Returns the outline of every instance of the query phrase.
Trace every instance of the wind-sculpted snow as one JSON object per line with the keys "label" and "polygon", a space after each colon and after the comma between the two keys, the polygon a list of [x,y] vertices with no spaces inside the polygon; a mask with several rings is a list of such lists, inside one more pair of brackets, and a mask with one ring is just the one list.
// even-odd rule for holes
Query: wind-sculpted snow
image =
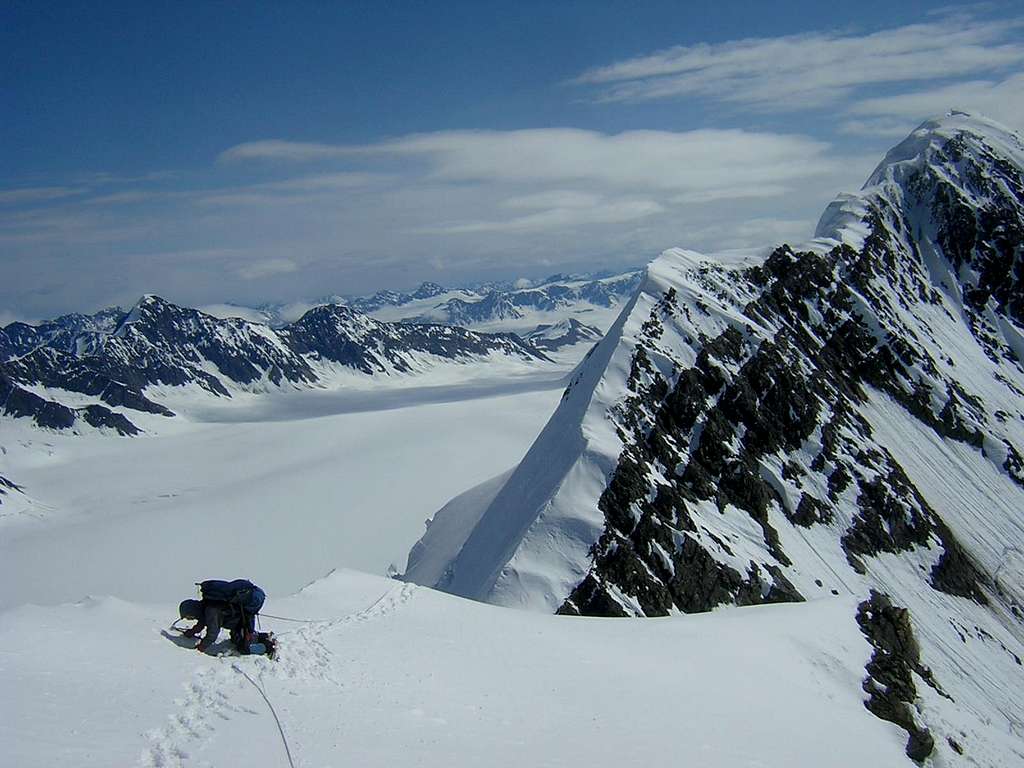
{"label": "wind-sculpted snow", "polygon": [[[1020,280],[1024,238],[1024,149],[1018,136],[986,120],[954,115],[926,123],[887,157],[860,195],[830,205],[808,250],[779,247],[759,266],[729,269],[690,251],[670,250],[649,266],[638,294],[609,335],[581,365],[558,410],[526,457],[483,510],[457,510],[474,524],[434,520],[454,555],[443,568],[428,553],[430,532],[410,558],[408,578],[440,573],[430,584],[477,599],[579,615],[653,616],[849,593],[876,606],[862,608],[862,628],[876,650],[864,673],[869,710],[907,730],[907,754],[918,761],[937,751],[952,764],[1001,765],[1021,759],[1024,706],[1016,692],[1024,671],[1024,561],[1016,556],[1024,543],[1024,379]],[[877,615],[895,616],[915,633],[915,648],[897,659]]]}
{"label": "wind-sculpted snow", "polygon": [[37,523],[45,518],[53,510],[50,506],[42,503],[28,493],[24,487],[14,482],[4,475],[0,475],[0,524],[8,531],[16,530],[20,525],[29,525]]}
{"label": "wind-sculpted snow", "polygon": [[[37,328],[18,323],[7,326],[5,338],[18,353],[0,364],[0,412],[11,416],[32,418],[40,426],[56,429],[76,428],[82,420],[95,427],[112,427],[122,434],[136,434],[139,430],[124,413],[110,411],[112,407],[173,417],[173,412],[145,393],[149,387],[194,387],[221,398],[240,392],[260,392],[282,387],[305,388],[328,386],[341,368],[369,375],[414,374],[445,364],[503,358],[525,362],[548,360],[538,348],[510,334],[484,334],[446,326],[383,323],[344,306],[317,306],[292,325],[277,329],[236,318],[219,319],[190,308],[177,306],[155,296],[146,296],[128,313],[103,312],[93,318],[69,316]],[[80,407],[60,402],[61,391],[99,400]]]}

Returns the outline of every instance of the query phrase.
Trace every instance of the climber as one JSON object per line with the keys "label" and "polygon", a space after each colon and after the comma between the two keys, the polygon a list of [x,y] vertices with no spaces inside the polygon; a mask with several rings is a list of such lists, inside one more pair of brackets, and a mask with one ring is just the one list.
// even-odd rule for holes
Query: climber
{"label": "climber", "polygon": [[255,619],[265,599],[264,591],[247,580],[224,581],[218,580],[209,580],[198,583],[202,600],[188,599],[179,604],[179,618],[195,620],[196,624],[182,632],[187,637],[195,637],[206,630],[196,647],[201,652],[206,652],[216,641],[222,628],[229,629],[232,643],[240,655],[265,654],[273,657],[277,647],[271,632],[256,632]]}

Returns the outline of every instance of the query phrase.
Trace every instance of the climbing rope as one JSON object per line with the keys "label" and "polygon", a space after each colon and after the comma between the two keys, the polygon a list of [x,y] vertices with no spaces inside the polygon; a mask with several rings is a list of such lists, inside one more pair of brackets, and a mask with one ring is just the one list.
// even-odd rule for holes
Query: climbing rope
{"label": "climbing rope", "polygon": [[320,620],[314,620],[300,619],[278,616],[266,613],[259,613],[258,617],[268,618],[291,622],[298,623],[325,623],[333,620],[334,619]]}
{"label": "climbing rope", "polygon": [[249,675],[236,664],[232,664],[232,668],[238,672],[255,687],[266,703],[274,718],[278,728],[286,753],[289,764],[291,768],[295,768],[295,766],[281,722],[272,704],[261,686],[254,681]]}
{"label": "climbing rope", "polygon": [[[297,623],[330,623],[338,620],[337,617],[329,619],[299,619],[274,615],[267,613],[261,613],[257,615],[267,618]],[[368,612],[374,609],[390,595],[396,591],[394,587],[390,587],[367,608],[362,611],[362,613]]]}

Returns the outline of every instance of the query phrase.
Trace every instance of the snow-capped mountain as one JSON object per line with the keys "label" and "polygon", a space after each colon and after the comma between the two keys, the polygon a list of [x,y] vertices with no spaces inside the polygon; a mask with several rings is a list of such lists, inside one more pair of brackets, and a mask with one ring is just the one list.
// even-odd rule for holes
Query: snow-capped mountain
{"label": "snow-capped mountain", "polygon": [[552,351],[568,346],[572,346],[585,342],[593,343],[602,338],[602,332],[596,328],[582,323],[574,318],[569,318],[553,324],[542,324],[532,331],[525,333],[523,337],[541,349]]}
{"label": "snow-capped mountain", "polygon": [[293,347],[318,360],[327,360],[360,370],[367,374],[399,372],[411,372],[423,367],[424,361],[430,357],[454,360],[495,353],[508,356],[541,360],[546,358],[536,348],[512,334],[481,334],[463,328],[440,325],[383,323],[346,307],[330,305],[312,309],[297,322],[280,331]]}
{"label": "snow-capped mountain", "polygon": [[453,324],[466,326],[495,321],[515,320],[523,317],[523,313],[506,293],[492,292],[479,299],[473,297],[469,300],[459,297],[449,299],[442,304],[431,307],[421,318],[429,317]]}
{"label": "snow-capped mountain", "polygon": [[639,283],[641,272],[637,269],[622,273],[556,274],[527,284],[499,282],[447,287],[427,281],[411,292],[382,290],[370,296],[346,296],[331,294],[314,300],[249,307],[229,304],[211,305],[203,310],[221,318],[238,317],[277,327],[288,325],[314,306],[343,305],[382,321],[443,324],[467,327],[486,325],[489,330],[526,331],[541,322],[533,317],[537,315],[550,324],[573,314],[604,318],[608,313],[601,311],[614,308],[630,297]]}
{"label": "snow-capped mountain", "polygon": [[[640,271],[631,271],[623,274],[603,277],[555,275],[526,288],[506,287],[492,287],[485,292],[461,290],[452,295],[437,286],[428,283],[408,300],[395,303],[395,307],[407,307],[419,314],[407,313],[406,320],[416,322],[442,322],[446,324],[469,326],[519,320],[540,313],[565,313],[574,309],[582,311],[613,308],[633,294],[640,279]],[[417,296],[429,285],[433,291],[423,296]],[[518,329],[519,325],[513,322],[510,326]]]}
{"label": "snow-capped mountain", "polygon": [[950,764],[1002,765],[1010,754],[1022,761],[1024,621],[1024,298],[1024,147],[1019,136],[985,119],[955,113],[924,124],[885,158],[861,192],[828,206],[813,243],[802,249],[780,246],[759,266],[729,269],[690,251],[669,250],[647,268],[640,290],[574,375],[557,411],[517,468],[505,480],[473,490],[441,510],[410,555],[406,578],[478,600],[570,614],[644,617],[851,593],[860,603],[856,619],[874,650],[863,681],[867,709],[907,731],[907,754],[917,761],[937,752]]}
{"label": "snow-capped mountain", "polygon": [[[103,312],[92,320],[74,315],[37,327],[16,323],[2,331],[17,355],[0,363],[0,400],[7,415],[32,418],[41,426],[60,429],[71,427],[80,419],[93,426],[113,428],[123,434],[135,434],[139,430],[125,415],[109,410],[116,407],[168,416],[175,414],[145,394],[147,387],[196,387],[214,395],[228,397],[239,391],[257,392],[286,385],[301,388],[326,385],[340,368],[371,376],[421,372],[443,363],[506,358],[527,362],[547,360],[541,350],[511,334],[486,334],[440,325],[392,324],[380,322],[347,307],[332,305],[313,308],[295,323],[278,329],[236,318],[221,319],[147,295],[128,313]],[[58,393],[74,393],[99,402],[67,402]]]}
{"label": "snow-capped mountain", "polygon": [[87,352],[102,338],[112,332],[122,320],[125,314],[120,308],[108,308],[93,315],[71,314],[62,316],[36,326],[18,322],[12,323],[0,330],[0,360],[26,354],[42,345],[71,354],[79,355]]}
{"label": "snow-capped mountain", "polygon": [[430,281],[422,283],[414,292],[405,293],[388,290],[380,291],[369,297],[356,297],[349,299],[342,299],[341,302],[361,312],[368,314],[385,306],[400,306],[429,299],[446,294],[450,290]]}

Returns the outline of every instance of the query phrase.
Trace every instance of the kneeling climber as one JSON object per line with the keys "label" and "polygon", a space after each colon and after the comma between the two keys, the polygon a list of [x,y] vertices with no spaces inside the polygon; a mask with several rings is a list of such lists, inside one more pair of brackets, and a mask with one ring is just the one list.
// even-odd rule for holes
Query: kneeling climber
{"label": "kneeling climber", "polygon": [[256,632],[255,619],[265,600],[265,594],[262,589],[246,580],[239,579],[233,581],[209,580],[197,583],[200,589],[201,600],[190,599],[182,601],[179,606],[180,619],[196,620],[196,624],[182,633],[188,637],[197,637],[205,628],[205,632],[196,647],[201,652],[206,652],[216,641],[222,628],[230,630],[230,638],[236,650],[242,655],[265,654],[272,657],[277,649],[272,632]]}

